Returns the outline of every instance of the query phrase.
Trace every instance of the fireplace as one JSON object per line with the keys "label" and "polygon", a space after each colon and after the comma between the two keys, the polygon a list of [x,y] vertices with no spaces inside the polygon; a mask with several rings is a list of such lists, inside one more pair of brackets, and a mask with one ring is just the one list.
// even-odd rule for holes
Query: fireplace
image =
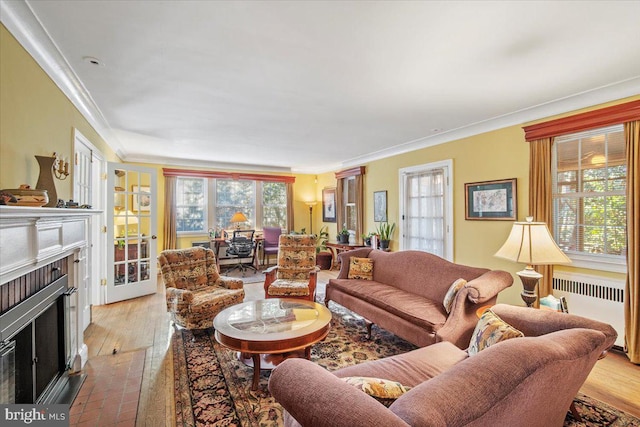
{"label": "fireplace", "polygon": [[0,291],[0,403],[70,403],[85,378],[81,375],[70,376],[68,372],[74,361],[73,349],[77,341],[75,334],[74,320],[77,302],[74,288],[69,286],[68,265],[73,261],[68,257],[40,268],[2,285]]}
{"label": "fireplace", "polygon": [[89,287],[87,259],[90,248],[89,235],[93,217],[101,212],[81,209],[70,209],[0,206],[0,314],[0,404],[9,402],[47,404],[72,402],[84,378],[82,369],[88,358],[88,350],[83,340],[83,333],[90,317]]}

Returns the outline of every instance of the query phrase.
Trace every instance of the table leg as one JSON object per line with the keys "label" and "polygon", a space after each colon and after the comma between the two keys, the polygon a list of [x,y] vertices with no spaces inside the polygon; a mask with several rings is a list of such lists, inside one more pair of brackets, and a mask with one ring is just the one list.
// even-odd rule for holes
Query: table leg
{"label": "table leg", "polygon": [[308,360],[310,360],[311,354],[311,346],[304,348],[304,357]]}
{"label": "table leg", "polygon": [[252,353],[253,367],[253,375],[252,390],[256,390],[258,388],[260,375],[260,361],[261,359],[260,354],[254,353],[253,355]]}

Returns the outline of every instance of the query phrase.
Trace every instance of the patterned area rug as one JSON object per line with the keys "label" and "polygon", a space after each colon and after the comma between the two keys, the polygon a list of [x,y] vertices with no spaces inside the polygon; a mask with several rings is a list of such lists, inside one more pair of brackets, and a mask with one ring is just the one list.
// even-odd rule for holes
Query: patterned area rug
{"label": "patterned area rug", "polygon": [[[172,339],[175,378],[176,424],[180,426],[282,426],[282,408],[270,395],[267,389],[269,371],[262,371],[258,390],[251,391],[252,369],[238,360],[235,353],[218,344],[213,336],[213,329],[201,331],[191,331],[183,330],[175,333]],[[313,346],[311,360],[329,370],[412,350],[415,346],[383,330],[374,328],[373,340],[366,340],[364,323],[360,317],[332,303],[333,317],[329,334],[324,341]],[[583,418],[583,422],[577,422],[569,412],[564,426],[640,426],[640,420],[584,395],[579,395],[575,400],[579,412]]]}

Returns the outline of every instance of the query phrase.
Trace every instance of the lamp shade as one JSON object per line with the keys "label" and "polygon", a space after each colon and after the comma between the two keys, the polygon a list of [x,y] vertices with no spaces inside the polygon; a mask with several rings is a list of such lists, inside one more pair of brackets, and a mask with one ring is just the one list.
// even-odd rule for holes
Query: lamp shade
{"label": "lamp shade", "polygon": [[248,219],[242,212],[238,211],[239,212],[235,212],[230,221],[232,223],[247,222],[249,220]]}
{"label": "lamp shade", "polygon": [[528,217],[526,222],[515,222],[509,236],[503,245],[494,256],[529,265],[538,265],[567,264],[572,262],[557,245],[551,235],[548,228],[544,222],[531,222],[532,218]]}

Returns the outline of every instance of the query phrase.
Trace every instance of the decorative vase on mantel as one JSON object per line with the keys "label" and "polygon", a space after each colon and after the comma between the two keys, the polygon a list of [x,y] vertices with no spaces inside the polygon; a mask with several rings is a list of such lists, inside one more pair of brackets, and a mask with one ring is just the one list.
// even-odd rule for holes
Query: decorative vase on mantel
{"label": "decorative vase on mantel", "polygon": [[36,186],[36,189],[47,190],[49,201],[44,207],[55,207],[58,201],[56,188],[54,181],[53,169],[56,158],[54,157],[41,156],[35,155],[40,167],[40,172]]}

